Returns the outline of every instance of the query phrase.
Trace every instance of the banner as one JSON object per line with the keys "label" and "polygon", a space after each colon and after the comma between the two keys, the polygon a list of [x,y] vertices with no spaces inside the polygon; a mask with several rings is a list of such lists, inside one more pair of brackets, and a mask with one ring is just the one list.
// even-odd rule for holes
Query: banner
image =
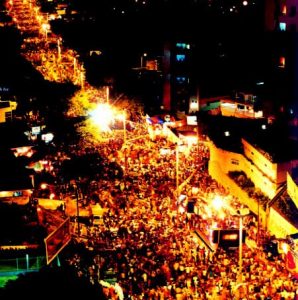
{"label": "banner", "polygon": [[44,239],[46,251],[46,254],[47,264],[50,264],[52,261],[62,250],[71,240],[70,229],[70,218],[68,218],[54,231]]}
{"label": "banner", "polygon": [[285,258],[286,262],[286,267],[291,274],[297,279],[298,279],[298,255],[292,251],[290,249],[287,253]]}

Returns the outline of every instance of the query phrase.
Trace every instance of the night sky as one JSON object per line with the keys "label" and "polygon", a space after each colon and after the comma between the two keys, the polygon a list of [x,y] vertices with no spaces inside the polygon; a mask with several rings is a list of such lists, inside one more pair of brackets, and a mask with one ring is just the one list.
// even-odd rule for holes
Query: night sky
{"label": "night sky", "polygon": [[98,1],[78,0],[72,2],[73,8],[81,13],[68,23],[62,22],[53,22],[53,30],[62,33],[66,43],[71,47],[79,51],[83,56],[88,54],[89,49],[100,49],[103,53],[97,61],[92,61],[91,72],[99,76],[102,71],[109,74],[122,73],[134,67],[138,66],[141,54],[145,52],[154,55],[162,55],[163,43],[168,40],[186,40],[191,43],[193,51],[193,66],[198,81],[202,83],[208,90],[213,89],[213,93],[235,88],[245,88],[254,85],[256,80],[263,80],[264,66],[263,58],[264,44],[263,12],[262,1],[254,5],[243,6],[242,1],[143,1],[100,1],[100,6]]}
{"label": "night sky", "polygon": [[[193,54],[192,68],[205,96],[211,96],[235,89],[245,90],[254,87],[256,81],[262,80],[266,71],[264,59],[265,53],[263,20],[264,12],[261,1],[253,5],[243,6],[242,1],[199,0],[195,1],[162,1],[158,0],[142,1],[115,1],[72,0],[69,8],[79,13],[66,21],[55,21],[51,23],[52,31],[62,36],[64,45],[78,51],[86,68],[87,78],[99,85],[105,83],[105,78],[118,77],[123,80],[133,67],[139,66],[141,54],[145,52],[152,56],[163,56],[163,46],[166,41],[184,40],[192,44]],[[0,60],[1,66],[0,74],[1,86],[5,86],[19,80],[25,81],[24,88],[34,87],[34,81],[39,75],[33,70],[29,71],[30,64],[17,56],[21,42],[21,36],[12,29],[0,28],[0,37],[5,46],[0,49],[1,56]],[[44,11],[51,12],[55,2],[40,1]],[[103,54],[92,59],[88,55],[90,50],[100,50]]]}

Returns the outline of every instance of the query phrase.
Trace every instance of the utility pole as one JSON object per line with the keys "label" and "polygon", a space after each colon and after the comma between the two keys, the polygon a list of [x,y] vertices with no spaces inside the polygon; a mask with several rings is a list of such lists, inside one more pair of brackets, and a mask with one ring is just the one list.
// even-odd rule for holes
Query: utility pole
{"label": "utility pole", "polygon": [[76,212],[77,228],[77,235],[80,236],[80,225],[79,216],[80,218],[79,209],[79,196],[78,187],[77,183],[75,183],[74,188],[75,188],[76,198]]}

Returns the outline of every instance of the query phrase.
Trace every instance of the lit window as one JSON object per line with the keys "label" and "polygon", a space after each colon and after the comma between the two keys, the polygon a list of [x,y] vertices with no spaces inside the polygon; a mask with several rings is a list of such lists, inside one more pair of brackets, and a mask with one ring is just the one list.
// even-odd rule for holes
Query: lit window
{"label": "lit window", "polygon": [[280,30],[282,31],[286,31],[286,23],[282,22],[280,22],[279,25]]}
{"label": "lit window", "polygon": [[180,62],[185,61],[185,54],[177,54],[176,57],[176,61]]}
{"label": "lit window", "polygon": [[285,68],[285,57],[281,56],[283,57],[280,57],[279,62],[279,67],[281,68]]}
{"label": "lit window", "polygon": [[190,49],[190,45],[185,43],[176,43],[176,47],[178,48],[185,49]]}
{"label": "lit window", "polygon": [[184,76],[177,76],[176,78],[177,82],[181,84],[186,82],[187,80],[188,79]]}
{"label": "lit window", "polygon": [[284,15],[288,14],[287,13],[287,8],[286,4],[283,4],[281,8],[281,13]]}

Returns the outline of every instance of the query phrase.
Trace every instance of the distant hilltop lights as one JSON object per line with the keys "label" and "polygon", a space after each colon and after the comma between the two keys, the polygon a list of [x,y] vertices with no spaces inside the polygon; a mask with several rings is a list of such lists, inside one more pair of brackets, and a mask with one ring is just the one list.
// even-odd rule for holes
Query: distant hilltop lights
{"label": "distant hilltop lights", "polygon": [[254,1],[242,0],[228,1],[222,0],[219,4],[219,1],[209,0],[208,3],[209,8],[218,12],[222,14],[237,13],[238,13],[244,8],[253,6],[257,3]]}

